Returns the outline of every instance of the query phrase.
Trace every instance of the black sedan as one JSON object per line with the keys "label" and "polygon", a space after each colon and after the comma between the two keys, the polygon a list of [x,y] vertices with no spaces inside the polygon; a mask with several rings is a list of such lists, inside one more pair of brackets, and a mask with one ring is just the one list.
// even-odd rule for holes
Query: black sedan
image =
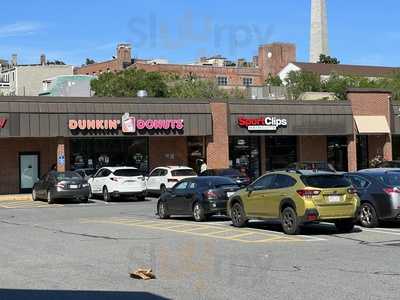
{"label": "black sedan", "polygon": [[361,200],[361,206],[359,215],[359,219],[362,226],[369,228],[377,227],[379,225],[379,221],[390,220],[400,220],[400,170],[392,169],[384,169],[370,169],[364,170],[354,173],[350,173],[346,175],[350,180],[356,189]]}
{"label": "black sedan", "polygon": [[251,183],[251,179],[246,175],[240,173],[237,169],[231,169],[227,168],[229,169],[209,169],[200,174],[200,176],[214,176],[227,177],[232,179],[242,188],[246,187]]}
{"label": "black sedan", "polygon": [[192,215],[197,222],[205,221],[210,216],[218,214],[226,214],[227,208],[227,202],[230,196],[241,188],[231,179],[226,177],[198,177],[183,180],[178,183],[168,192],[162,194],[159,199],[157,206],[157,212],[160,218],[164,219],[168,218],[172,215]]}
{"label": "black sedan", "polygon": [[40,179],[37,183],[34,184],[32,192],[32,197],[34,201],[41,200],[41,199],[46,200],[49,204],[53,203],[57,199],[73,199],[80,200],[83,202],[87,202],[89,197],[90,189],[89,185],[86,180],[81,177],[78,173],[69,171],[65,172],[61,172],[51,171]]}

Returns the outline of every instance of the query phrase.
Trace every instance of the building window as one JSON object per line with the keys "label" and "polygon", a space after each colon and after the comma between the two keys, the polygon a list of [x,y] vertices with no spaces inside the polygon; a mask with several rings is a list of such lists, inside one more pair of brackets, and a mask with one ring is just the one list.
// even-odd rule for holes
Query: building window
{"label": "building window", "polygon": [[287,168],[291,164],[297,162],[297,137],[289,136],[270,136],[265,138],[266,146],[265,145],[267,159],[266,166],[268,171],[283,169]]}
{"label": "building window", "polygon": [[243,85],[246,86],[252,86],[253,84],[253,78],[249,77],[245,77],[244,79],[243,77]]}
{"label": "building window", "polygon": [[327,153],[328,160],[328,164],[329,163],[338,171],[347,171],[348,169],[348,155],[347,151],[348,151],[347,141],[347,137],[343,136],[344,137],[336,136],[329,136],[331,137],[327,137],[328,155]]}
{"label": "building window", "polygon": [[239,170],[243,174],[245,174],[252,179],[255,179],[261,175],[260,165],[260,141],[259,137],[229,137],[229,157],[230,167]]}
{"label": "building window", "polygon": [[218,76],[217,79],[217,84],[220,86],[227,86],[228,84],[228,78],[225,76]]}

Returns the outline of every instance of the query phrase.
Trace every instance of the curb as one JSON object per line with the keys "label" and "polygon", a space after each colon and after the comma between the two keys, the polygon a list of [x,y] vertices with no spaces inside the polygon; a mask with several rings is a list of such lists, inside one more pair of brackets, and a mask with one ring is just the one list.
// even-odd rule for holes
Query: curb
{"label": "curb", "polygon": [[11,195],[0,195],[0,202],[3,201],[31,201],[32,199],[32,198],[31,194],[15,194]]}

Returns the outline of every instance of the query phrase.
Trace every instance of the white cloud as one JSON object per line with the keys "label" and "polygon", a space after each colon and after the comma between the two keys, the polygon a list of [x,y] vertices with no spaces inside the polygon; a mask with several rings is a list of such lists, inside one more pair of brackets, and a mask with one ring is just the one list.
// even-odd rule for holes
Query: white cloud
{"label": "white cloud", "polygon": [[23,36],[32,34],[36,32],[42,28],[43,27],[40,23],[36,22],[17,22],[12,24],[0,25],[0,37],[4,38],[5,37]]}

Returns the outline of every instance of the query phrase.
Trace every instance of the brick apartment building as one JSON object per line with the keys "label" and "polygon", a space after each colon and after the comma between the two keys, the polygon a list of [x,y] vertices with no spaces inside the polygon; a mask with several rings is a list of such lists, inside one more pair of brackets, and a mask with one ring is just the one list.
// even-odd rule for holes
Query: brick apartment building
{"label": "brick apartment building", "polygon": [[139,59],[132,59],[131,50],[131,46],[127,44],[120,44],[117,48],[117,57],[112,60],[80,67],[75,70],[76,74],[87,75],[99,75],[105,72],[117,72],[129,68],[135,68],[148,71],[177,74],[181,76],[193,76],[205,79],[215,80],[220,86],[233,87],[259,86],[263,84],[270,74],[275,76],[289,63],[296,60],[296,48],[294,44],[282,43],[275,43],[266,45],[259,46],[258,55],[254,62],[245,67],[240,63],[235,66],[222,66],[189,64],[178,64],[160,63],[154,60],[150,61]]}
{"label": "brick apartment building", "polygon": [[[236,168],[245,169],[250,177],[254,178],[269,170],[280,169],[295,161],[328,161],[341,171],[354,170],[368,167],[369,161],[378,156],[390,160],[400,158],[400,103],[390,100],[391,93],[383,90],[348,90],[347,101],[298,101],[162,99],[113,98],[23,97],[0,97],[0,154],[2,165],[0,172],[0,194],[9,193],[27,192],[35,180],[46,173],[55,162],[60,169],[98,168],[104,165],[123,165],[134,166],[146,172],[160,165],[186,165],[196,168],[196,161],[200,158],[206,159],[209,168]],[[129,122],[135,130],[124,131],[124,122]]]}

